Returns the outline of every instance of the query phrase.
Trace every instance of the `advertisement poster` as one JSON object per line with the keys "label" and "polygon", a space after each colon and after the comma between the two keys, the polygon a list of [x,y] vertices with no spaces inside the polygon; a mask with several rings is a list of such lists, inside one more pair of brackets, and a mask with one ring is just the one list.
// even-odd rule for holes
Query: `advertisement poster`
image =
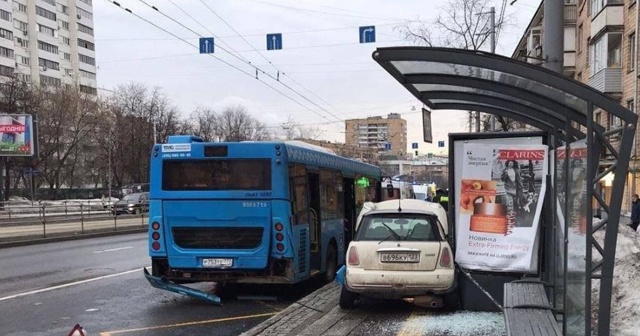
{"label": "advertisement poster", "polygon": [[30,156],[34,155],[33,126],[31,115],[0,115],[0,156]]}
{"label": "advertisement poster", "polygon": [[546,186],[545,179],[548,169],[548,147],[543,145],[468,144],[463,145],[461,177],[456,182],[461,190],[458,207],[456,262],[466,269],[505,272],[535,272],[538,246],[537,235]]}

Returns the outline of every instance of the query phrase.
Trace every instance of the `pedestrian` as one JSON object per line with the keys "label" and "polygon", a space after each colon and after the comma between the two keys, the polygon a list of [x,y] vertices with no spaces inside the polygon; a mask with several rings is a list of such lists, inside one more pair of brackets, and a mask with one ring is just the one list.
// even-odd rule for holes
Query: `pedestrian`
{"label": "pedestrian", "polygon": [[631,216],[631,225],[630,223],[631,228],[636,232],[640,223],[640,200],[638,194],[634,194],[633,197]]}

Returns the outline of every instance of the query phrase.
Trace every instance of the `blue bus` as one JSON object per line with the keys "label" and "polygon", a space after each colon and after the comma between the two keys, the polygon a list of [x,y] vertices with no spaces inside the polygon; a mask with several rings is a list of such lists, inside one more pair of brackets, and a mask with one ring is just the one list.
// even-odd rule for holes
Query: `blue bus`
{"label": "blue bus", "polygon": [[338,267],[344,263],[346,247],[354,230],[355,220],[364,202],[380,199],[381,172],[378,167],[339,156],[326,149],[301,142],[205,142],[196,136],[170,136],[166,144],[156,144],[152,150],[150,169],[149,253],[152,261],[151,274],[144,270],[153,286],[190,295],[188,287],[176,284],[196,282],[237,283],[281,283],[292,284],[323,273],[327,281],[332,281]]}

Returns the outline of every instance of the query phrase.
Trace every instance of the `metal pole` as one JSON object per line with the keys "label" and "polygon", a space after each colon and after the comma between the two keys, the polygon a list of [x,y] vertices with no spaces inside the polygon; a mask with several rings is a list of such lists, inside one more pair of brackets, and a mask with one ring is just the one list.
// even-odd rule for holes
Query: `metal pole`
{"label": "metal pole", "polygon": [[109,139],[108,160],[108,192],[109,196],[108,207],[111,207],[112,193],[112,146],[113,148],[112,139],[112,130],[110,130]]}
{"label": "metal pole", "polygon": [[544,33],[543,40],[543,53],[546,61],[543,63],[543,67],[562,74],[563,68],[564,46],[564,2],[559,0],[553,1],[545,1],[543,4],[543,29]]}
{"label": "metal pole", "polygon": [[[495,14],[495,7],[491,7],[490,10],[490,24],[491,28],[490,35],[491,53],[495,54],[496,50],[496,37]],[[495,114],[492,114],[490,120],[490,128],[491,132],[495,132],[496,130],[496,118]]]}

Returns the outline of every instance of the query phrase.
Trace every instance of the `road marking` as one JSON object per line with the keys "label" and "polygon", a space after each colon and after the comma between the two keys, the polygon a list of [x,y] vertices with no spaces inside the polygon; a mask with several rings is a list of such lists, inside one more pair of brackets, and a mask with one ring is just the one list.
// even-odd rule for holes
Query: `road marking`
{"label": "road marking", "polygon": [[424,310],[420,308],[415,308],[409,316],[404,322],[401,329],[396,336],[419,336],[423,335],[424,319],[429,316],[432,316],[432,313]]}
{"label": "road marking", "polygon": [[163,329],[197,325],[215,323],[231,321],[247,319],[262,317],[272,316],[278,314],[274,312],[272,313],[266,313],[250,315],[232,317],[216,319],[199,321],[187,322],[168,325],[163,325],[122,330],[103,332],[100,333],[100,336],[110,336],[114,334],[119,334],[135,332],[139,331],[143,331]]}
{"label": "road marking", "polygon": [[125,246],[127,247],[122,247],[110,249],[95,251],[92,252],[95,254],[109,252],[119,251],[122,250],[131,249],[134,247],[132,246]]}
{"label": "road marking", "polygon": [[136,272],[140,272],[140,268],[135,269],[123,272],[87,279],[70,283],[40,289],[16,294],[4,297],[0,297],[0,301],[8,300],[20,297],[32,295],[64,288],[78,285],[96,281],[128,274]]}

